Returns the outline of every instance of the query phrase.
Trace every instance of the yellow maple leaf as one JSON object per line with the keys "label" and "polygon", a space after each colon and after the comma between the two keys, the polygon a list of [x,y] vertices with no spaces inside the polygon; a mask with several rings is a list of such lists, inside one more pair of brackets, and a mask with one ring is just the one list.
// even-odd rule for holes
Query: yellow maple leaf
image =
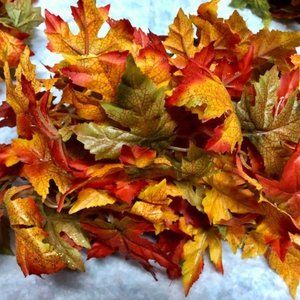
{"label": "yellow maple leaf", "polygon": [[265,28],[257,33],[253,41],[254,45],[254,58],[258,59],[258,63],[263,61],[263,62],[267,63],[271,60],[274,60],[276,64],[281,71],[287,71],[291,68],[288,63],[287,58],[296,53],[296,47],[300,46],[300,32],[285,32],[274,30],[270,30]]}
{"label": "yellow maple leaf", "polygon": [[93,207],[99,207],[104,206],[108,204],[112,204],[116,201],[113,197],[109,196],[107,192],[101,190],[97,190],[92,188],[87,188],[80,191],[77,199],[73,205],[69,212],[69,214],[73,214],[81,210]]}
{"label": "yellow maple leaf", "polygon": [[233,173],[227,172],[219,172],[207,178],[206,181],[211,187],[206,190],[205,197],[202,202],[203,207],[205,212],[208,216],[210,220],[213,224],[218,224],[222,220],[228,220],[232,217],[231,213],[237,213],[241,214],[251,212],[251,213],[259,211],[258,205],[254,196],[251,191],[243,187],[244,181],[243,179]]}
{"label": "yellow maple leaf", "polygon": [[192,22],[184,12],[180,9],[173,23],[169,27],[169,33],[167,38],[164,44],[166,48],[174,53],[179,56],[185,59],[193,57],[196,51],[196,47],[194,45],[194,32]]}
{"label": "yellow maple leaf", "polygon": [[48,48],[52,51],[74,55],[87,55],[91,53],[96,54],[101,48],[102,39],[98,38],[98,33],[103,24],[105,23],[108,18],[109,6],[98,8],[97,9],[95,1],[91,0],[78,1],[78,7],[72,7],[72,13],[80,32],[75,36],[71,31],[67,23],[59,17],[54,15],[47,11],[45,15],[46,29],[46,33],[49,40]]}
{"label": "yellow maple leaf", "polygon": [[250,231],[252,232],[248,233],[244,241],[242,257],[245,258],[250,258],[259,256],[264,255],[268,248],[263,237],[259,232],[255,231]]}
{"label": "yellow maple leaf", "polygon": [[226,227],[226,233],[225,238],[229,245],[231,249],[234,254],[236,253],[238,249],[242,244],[243,239],[245,235],[245,228],[242,226],[230,226]]}
{"label": "yellow maple leaf", "polygon": [[192,240],[185,243],[183,250],[182,278],[185,294],[186,295],[188,294],[190,289],[193,284],[199,277],[203,269],[204,264],[204,260],[203,256],[206,250],[209,249],[210,258],[212,262],[219,271],[223,273],[222,258],[222,246],[221,241],[214,229],[205,230],[199,230]]}
{"label": "yellow maple leaf", "polygon": [[[166,178],[159,183],[149,186],[138,195],[139,200],[135,202],[131,209],[131,213],[141,216],[153,223],[157,234],[169,226],[166,225],[174,222],[178,220],[178,216],[169,208],[169,204],[173,201],[168,197],[169,193]],[[171,188],[171,194],[173,191]]]}
{"label": "yellow maple leaf", "polygon": [[300,276],[300,250],[295,247],[290,247],[283,262],[274,251],[270,251],[267,255],[268,262],[271,268],[281,276],[288,286],[291,294],[296,300],[297,288],[299,284]]}

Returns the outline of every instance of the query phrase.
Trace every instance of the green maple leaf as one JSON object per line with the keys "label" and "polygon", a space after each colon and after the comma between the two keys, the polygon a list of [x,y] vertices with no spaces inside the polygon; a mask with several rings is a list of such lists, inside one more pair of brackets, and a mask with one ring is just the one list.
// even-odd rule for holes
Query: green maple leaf
{"label": "green maple leaf", "polygon": [[7,12],[8,17],[0,18],[0,22],[6,24],[4,25],[13,26],[17,28],[22,32],[31,33],[33,29],[43,22],[43,18],[41,14],[41,8],[32,6],[32,0],[14,0],[16,1],[6,3],[5,8]]}
{"label": "green maple leaf", "polygon": [[193,144],[190,145],[190,146],[186,157],[182,159],[181,165],[180,168],[180,177],[183,178],[189,178],[193,180],[196,179],[196,180],[208,175],[211,173],[213,166],[212,158],[207,152],[200,148],[199,148]]}
{"label": "green maple leaf", "polygon": [[78,269],[79,270],[84,271],[84,264],[80,253],[77,249],[73,247],[61,237],[62,233],[66,234],[75,244],[81,247],[86,248],[90,248],[89,242],[82,230],[80,225],[79,220],[71,216],[58,213],[60,214],[54,214],[47,216],[47,221],[45,229],[49,235],[46,240],[46,242],[52,245],[56,251],[64,261],[66,263],[67,267],[74,270]]}
{"label": "green maple leaf", "polygon": [[249,7],[252,11],[255,14],[263,19],[265,25],[268,26],[271,20],[270,6],[268,2],[268,0],[233,0],[230,4],[232,7],[242,9],[246,7]]}
{"label": "green maple leaf", "polygon": [[144,138],[144,144],[153,148],[158,149],[163,148],[168,146],[172,140],[175,127],[175,124],[164,107],[165,103],[164,99],[165,95],[165,88],[158,89],[152,81],[147,76],[142,73],[133,60],[132,56],[129,56],[126,65],[126,70],[117,91],[117,101],[111,105],[107,103],[102,105],[109,117],[120,124],[124,127],[129,128],[131,133]]}
{"label": "green maple leaf", "polygon": [[104,159],[114,159],[119,157],[121,148],[124,144],[129,145],[139,144],[143,139],[140,137],[123,130],[119,129],[115,127],[104,124],[99,125],[95,123],[91,122],[92,123],[85,123],[77,125],[72,127],[72,131],[76,134],[79,141],[84,144],[84,148],[90,151],[90,153],[95,154],[97,160]]}
{"label": "green maple leaf", "polygon": [[265,168],[268,174],[279,174],[290,154],[290,150],[283,145],[286,142],[298,143],[300,136],[300,104],[295,93],[290,96],[281,112],[275,116],[274,109],[278,101],[277,92],[279,85],[279,80],[277,68],[275,67],[266,72],[254,86],[256,91],[255,104],[251,105],[249,98],[244,91],[241,101],[237,105],[237,114],[240,120],[244,135],[254,144],[261,155],[264,161]]}

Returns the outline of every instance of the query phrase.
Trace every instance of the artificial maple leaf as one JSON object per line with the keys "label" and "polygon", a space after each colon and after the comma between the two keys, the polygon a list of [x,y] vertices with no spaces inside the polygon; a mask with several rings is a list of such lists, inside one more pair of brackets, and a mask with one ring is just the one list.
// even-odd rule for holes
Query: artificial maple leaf
{"label": "artificial maple leaf", "polygon": [[266,243],[262,235],[259,233],[255,231],[250,231],[246,236],[244,240],[243,250],[242,257],[244,258],[248,258],[260,256],[265,254],[268,248]]}
{"label": "artificial maple leaf", "polygon": [[194,185],[187,182],[181,181],[177,181],[179,182],[175,182],[176,186],[181,194],[182,198],[186,199],[192,206],[196,207],[199,211],[203,211],[202,202],[203,199],[205,195],[205,190],[204,186],[194,186]]}
{"label": "artificial maple leaf", "polygon": [[49,192],[50,180],[53,180],[61,193],[65,193],[68,189],[70,183],[68,174],[59,168],[52,160],[51,154],[47,144],[47,141],[41,134],[35,133],[31,140],[21,139],[21,138],[13,140],[12,145],[13,151],[15,156],[24,164],[22,168],[22,173],[31,183],[38,194],[45,200]]}
{"label": "artificial maple leaf", "polygon": [[24,40],[29,36],[25,33],[22,33],[13,28],[8,28],[4,26],[1,23],[0,28],[0,45],[1,43],[0,52],[0,65],[3,66],[6,62],[8,63],[10,67],[16,67],[18,64],[20,57],[24,50],[26,46]]}
{"label": "artificial maple leaf", "polygon": [[267,255],[267,259],[270,266],[276,272],[281,276],[288,286],[290,291],[291,295],[296,299],[297,288],[299,284],[300,276],[300,250],[295,247],[291,247],[288,251],[284,261],[282,261],[274,251],[270,251]]}
{"label": "artificial maple leaf", "polygon": [[46,242],[53,246],[55,250],[64,262],[69,269],[75,270],[77,269],[83,271],[85,270],[83,262],[82,257],[79,251],[66,240],[62,237],[64,233],[72,242],[77,247],[89,249],[90,245],[88,240],[82,230],[78,219],[59,213],[47,215],[47,219],[45,229],[48,235],[44,242]]}
{"label": "artificial maple leaf", "polygon": [[289,159],[285,166],[283,170],[280,181],[268,179],[258,175],[259,182],[262,184],[264,193],[272,203],[276,204],[281,209],[287,212],[292,217],[294,221],[296,226],[300,229],[300,168],[300,145],[298,145],[297,149]]}
{"label": "artificial maple leaf", "polygon": [[166,110],[164,106],[164,89],[158,89],[148,77],[144,75],[136,65],[131,55],[127,60],[126,66],[126,70],[123,76],[117,92],[117,101],[113,104],[103,104],[102,106],[109,117],[123,126],[129,128],[131,133],[144,139],[143,144],[158,148],[168,146],[170,140],[173,134],[175,124]]}
{"label": "artificial maple leaf", "polygon": [[[198,48],[205,47],[212,43],[213,43],[215,49],[219,56],[223,58],[224,54],[228,56],[228,52],[236,52],[240,50],[239,43],[241,39],[238,33],[233,30],[228,23],[223,20],[222,18],[218,18],[217,11],[219,0],[214,0],[209,2],[201,4],[197,10],[198,16],[191,16],[193,23],[197,28],[197,35],[199,40],[199,44]],[[226,53],[223,49],[227,49]]]}
{"label": "artificial maple leaf", "polygon": [[275,30],[270,31],[266,28],[259,31],[255,36],[253,41],[254,49],[254,57],[257,61],[256,66],[261,67],[265,64],[272,59],[281,71],[287,71],[291,69],[289,60],[290,56],[296,53],[296,49],[300,44],[300,32],[283,32]]}
{"label": "artificial maple leaf", "polygon": [[85,209],[93,207],[101,207],[106,205],[115,203],[116,200],[105,192],[105,191],[93,189],[94,188],[87,188],[80,191],[77,199],[73,205],[69,212],[71,214],[75,213],[83,209]]}
{"label": "artificial maple leaf", "polygon": [[185,14],[182,9],[180,9],[172,25],[169,26],[169,33],[167,38],[164,43],[165,47],[173,53],[177,55],[177,60],[183,60],[183,63],[187,59],[193,57],[196,51],[196,47],[194,45],[194,33],[192,21]]}
{"label": "artificial maple leaf", "polygon": [[0,22],[5,24],[7,26],[12,26],[17,28],[21,31],[30,34],[32,33],[33,29],[43,22],[44,19],[41,15],[41,7],[33,7],[31,0],[14,0],[13,2],[9,2],[5,3],[5,7],[8,17],[1,17]]}
{"label": "artificial maple leaf", "polygon": [[212,262],[215,266],[219,272],[223,273],[222,258],[222,246],[221,241],[214,228],[207,230],[203,230],[199,229],[198,233],[194,236],[192,240],[187,241],[183,248],[182,278],[185,294],[186,295],[188,294],[190,289],[194,282],[198,280],[199,277],[202,272],[204,264],[204,254],[207,249],[209,249],[210,258]]}
{"label": "artificial maple leaf", "polygon": [[181,167],[180,165],[179,175],[181,179],[190,179],[195,182],[210,174],[213,170],[213,163],[212,158],[207,152],[193,144],[191,144],[187,152],[187,156],[182,158]]}
{"label": "artificial maple leaf", "polygon": [[222,220],[228,220],[233,217],[231,213],[245,214],[250,212],[254,213],[260,211],[254,195],[251,191],[243,186],[245,182],[243,179],[233,173],[222,171],[224,172],[218,172],[204,180],[204,181],[212,187],[205,190],[205,196],[202,202],[204,210],[213,224],[218,224]]}
{"label": "artificial maple leaf", "polygon": [[300,105],[295,93],[289,97],[282,110],[278,113],[276,106],[278,101],[277,94],[279,84],[278,71],[274,66],[271,70],[266,72],[254,86],[256,93],[254,106],[251,102],[245,91],[241,101],[237,105],[237,113],[240,120],[243,131],[243,135],[247,137],[256,147],[263,159],[265,168],[268,174],[279,174],[291,151],[282,144],[288,142],[298,143],[300,136]]}
{"label": "artificial maple leaf", "polygon": [[128,165],[133,165],[139,168],[144,168],[152,164],[156,156],[156,152],[150,149],[141,147],[139,146],[132,146],[132,147],[125,145],[124,144],[121,150],[120,160],[123,164]]}
{"label": "artificial maple leaf", "polygon": [[142,72],[144,74],[148,76],[150,80],[151,80],[159,87],[168,85],[171,79],[171,67],[169,63],[169,59],[166,50],[162,51],[150,46],[141,49],[139,53],[135,60],[137,65]]}
{"label": "artificial maple leaf", "polygon": [[[255,236],[261,243],[262,239],[266,245],[269,245],[272,249],[273,252],[274,250],[283,262],[288,250],[292,245],[290,237],[290,234],[296,233],[298,229],[293,222],[290,216],[280,209],[266,200],[267,199],[262,199],[260,206],[263,217],[260,222],[258,222],[255,232],[259,234]],[[261,238],[258,238],[260,234]]]}
{"label": "artificial maple leaf", "polygon": [[115,127],[104,124],[99,125],[95,123],[83,123],[75,126],[70,129],[76,134],[79,141],[84,144],[85,149],[96,155],[96,159],[98,160],[107,158],[112,159],[119,157],[121,150],[123,145],[132,145],[141,143],[142,138],[136,135],[126,131],[119,129]]}
{"label": "artificial maple leaf", "polygon": [[17,130],[19,135],[22,137],[30,138],[32,135],[32,131],[34,127],[38,128],[48,136],[52,138],[58,138],[58,133],[51,121],[49,116],[46,112],[48,109],[48,101],[51,96],[49,92],[45,92],[39,100],[37,98],[37,93],[40,92],[41,88],[45,88],[47,84],[47,80],[43,84],[36,78],[35,71],[35,66],[30,61],[30,52],[29,48],[26,48],[20,58],[20,61],[15,73],[16,80],[16,84],[13,83],[10,73],[8,64],[5,64],[4,69],[6,84],[7,102],[13,109],[16,115]]}
{"label": "artificial maple leaf", "polygon": [[237,143],[241,143],[242,139],[240,125],[238,120],[229,94],[219,79],[214,76],[208,71],[198,66],[196,61],[190,61],[186,68],[182,71],[184,76],[180,83],[174,91],[171,97],[169,97],[167,103],[171,106],[182,106],[194,113],[198,114],[199,119],[205,121],[226,115],[225,121],[223,127],[218,128],[222,133],[218,135],[217,139],[208,144],[209,149],[219,152],[233,151],[234,148]]}
{"label": "artificial maple leaf", "polygon": [[129,204],[133,201],[133,200],[147,184],[147,183],[144,179],[138,180],[131,180],[127,178],[127,176],[119,178],[118,180],[113,176],[111,176],[106,183],[104,181],[104,186],[100,184],[100,188],[102,187],[119,200],[120,200]]}
{"label": "artificial maple leaf", "polygon": [[240,39],[239,43],[235,45],[236,50],[240,55],[244,55],[247,53],[252,42],[253,33],[249,30],[245,21],[237,11],[235,10],[228,20],[224,20],[229,26],[231,30],[232,31],[238,35]]}
{"label": "artificial maple leaf", "polygon": [[[48,47],[49,50],[67,55],[87,55],[91,54],[96,55],[117,50],[120,51],[128,50],[128,44],[131,45],[130,40],[130,32],[131,28],[127,28],[127,33],[125,25],[119,28],[122,21],[116,23],[112,22],[112,28],[104,38],[99,38],[98,33],[104,23],[108,20],[109,6],[97,8],[94,0],[79,0],[77,4],[79,7],[71,7],[73,17],[79,29],[79,33],[75,36],[70,30],[68,24],[59,17],[52,14],[48,11],[46,11],[45,17],[46,28],[45,32],[49,40]],[[129,22],[124,21],[127,26]],[[123,28],[123,34],[120,34]]]}
{"label": "artificial maple leaf", "polygon": [[11,128],[16,126],[16,117],[14,112],[11,106],[5,101],[4,100],[0,106],[0,119],[1,117],[0,125],[1,129],[3,127],[11,127]]}
{"label": "artificial maple leaf", "polygon": [[59,255],[50,244],[44,242],[48,235],[42,228],[42,222],[43,218],[35,201],[33,198],[18,198],[14,200],[11,200],[12,196],[28,188],[27,186],[23,186],[19,187],[15,187],[8,190],[4,196],[4,201],[10,221],[10,223],[14,230],[16,235],[16,252],[17,260],[25,276],[32,274],[40,275],[41,274],[48,274],[60,271],[61,269],[65,268],[65,264],[62,260]]}
{"label": "artificial maple leaf", "polygon": [[125,20],[115,21],[109,21],[110,29],[104,39],[97,36],[99,31],[102,26],[108,19],[109,6],[97,8],[94,0],[78,0],[78,7],[72,7],[72,14],[79,28],[79,32],[76,36],[72,34],[67,23],[60,18],[46,11],[46,33],[49,40],[48,48],[52,51],[64,54],[65,60],[54,68],[70,78],[76,84],[90,89],[101,94],[105,99],[110,100],[114,97],[114,92],[124,70],[127,52],[119,53],[122,51],[131,50],[134,30],[129,22]]}
{"label": "artificial maple leaf", "polygon": [[230,59],[225,57],[217,62],[217,65],[214,72],[220,79],[232,97],[240,97],[242,93],[245,84],[247,83],[251,76],[252,67],[253,51],[254,47],[250,47],[247,53],[243,56],[241,60],[238,60],[236,56]]}
{"label": "artificial maple leaf", "polygon": [[228,243],[233,253],[236,254],[237,250],[241,247],[245,234],[245,229],[243,226],[237,225],[239,226],[230,226],[226,227],[226,231],[224,235],[224,238]]}
{"label": "artificial maple leaf", "polygon": [[78,115],[80,117],[85,120],[99,122],[103,121],[105,119],[105,115],[103,110],[100,105],[100,101],[97,99],[89,95],[75,90],[69,85],[68,86],[64,88],[61,102],[71,104],[75,108]]}
{"label": "artificial maple leaf", "polygon": [[151,272],[154,276],[153,267],[149,262],[149,260],[154,260],[163,267],[167,268],[169,275],[178,276],[180,271],[178,265],[171,261],[169,257],[158,248],[157,244],[142,236],[144,233],[153,231],[153,227],[150,223],[133,218],[128,216],[118,219],[111,215],[107,218],[100,215],[94,219],[90,219],[88,216],[84,216],[81,221],[82,226],[88,233],[92,239],[92,242],[95,242],[95,248],[92,247],[89,257],[91,257],[92,252],[96,257],[102,257],[113,253],[118,252],[127,259],[129,258],[134,260],[141,264],[146,270]]}
{"label": "artificial maple leaf", "polygon": [[164,178],[164,180],[154,185],[149,186],[138,195],[139,200],[134,203],[131,209],[131,213],[141,216],[147,220],[153,223],[156,233],[157,234],[162,231],[175,221],[178,220],[178,216],[168,207],[172,201],[168,196],[169,192],[173,192],[168,190],[167,182]]}
{"label": "artificial maple leaf", "polygon": [[63,74],[71,78],[72,82],[75,84],[101,94],[106,101],[112,101],[115,96],[116,89],[120,81],[125,68],[126,60],[128,55],[127,52],[109,52],[98,56],[86,57],[84,56],[76,59],[74,63],[71,58],[69,65],[64,64],[61,70]]}
{"label": "artificial maple leaf", "polygon": [[244,9],[242,8],[249,7],[253,12],[253,13],[257,15],[263,19],[265,26],[268,26],[271,20],[270,7],[268,0],[256,0],[252,1],[246,0],[232,0],[230,5],[234,7],[235,8]]}

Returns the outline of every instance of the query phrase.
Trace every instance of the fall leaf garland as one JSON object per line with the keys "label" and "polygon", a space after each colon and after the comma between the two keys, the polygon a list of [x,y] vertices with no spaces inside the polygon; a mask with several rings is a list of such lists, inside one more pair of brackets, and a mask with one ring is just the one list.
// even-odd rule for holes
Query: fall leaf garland
{"label": "fall leaf garland", "polygon": [[[181,277],[186,296],[203,269],[205,252],[218,272],[223,273],[222,254],[222,241],[226,241],[234,253],[241,248],[243,259],[264,255],[271,266],[286,282],[294,298],[300,278],[300,145],[299,58],[295,49],[300,45],[300,33],[275,31],[265,28],[254,35],[236,10],[227,20],[217,16],[218,0],[200,4],[196,15],[187,15],[180,9],[165,38],[134,28],[128,20],[114,20],[109,17],[109,6],[97,8],[94,0],[81,0],[71,10],[79,31],[74,35],[62,18],[46,11],[45,19],[49,50],[63,55],[63,60],[48,69],[55,75],[50,79],[37,78],[28,47],[19,40],[14,43],[18,50],[1,45],[0,54],[8,96],[0,107],[1,127],[16,127],[18,137],[9,144],[0,146],[0,252],[9,255],[8,226],[15,232],[17,261],[25,275],[54,273],[63,269],[84,270],[81,250],[86,249],[88,258],[102,258],[117,253],[140,264],[155,277],[154,260],[165,269],[170,279]],[[41,20],[38,10],[26,1],[6,2],[7,16],[1,18],[0,37],[8,34],[10,39],[18,39],[20,33],[14,35],[15,30],[30,32]],[[105,23],[110,27],[105,37],[98,37],[98,32]],[[54,89],[62,90],[62,99],[55,99],[52,93]],[[13,78],[10,69],[16,67]]]}

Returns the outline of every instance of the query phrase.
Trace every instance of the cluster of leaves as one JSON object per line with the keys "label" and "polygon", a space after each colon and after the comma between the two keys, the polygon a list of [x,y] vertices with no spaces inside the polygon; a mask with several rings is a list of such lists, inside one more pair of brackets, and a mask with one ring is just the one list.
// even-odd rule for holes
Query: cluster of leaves
{"label": "cluster of leaves", "polygon": [[[17,127],[18,138],[0,148],[1,216],[0,248],[2,252],[9,253],[6,228],[8,221],[16,236],[16,256],[24,274],[49,274],[65,268],[84,270],[80,249],[87,249],[88,258],[102,258],[115,253],[136,261],[155,276],[155,261],[166,269],[170,278],[182,277],[185,295],[202,272],[206,251],[217,270],[223,274],[222,257],[222,241],[226,241],[234,253],[240,248],[244,259],[264,255],[271,267],[282,276],[295,296],[300,276],[300,124],[299,77],[300,56],[296,54],[295,47],[300,46],[300,32],[269,31],[266,27],[254,35],[247,27],[240,15],[236,11],[228,20],[217,17],[218,0],[200,5],[196,15],[188,16],[180,9],[165,38],[135,28],[126,20],[114,20],[108,17],[109,6],[97,8],[94,0],[78,0],[78,7],[71,7],[73,17],[79,28],[78,34],[73,34],[63,19],[46,11],[46,34],[49,40],[48,49],[63,56],[63,60],[49,69],[55,74],[51,79],[37,79],[28,48],[23,51],[13,81],[9,68],[13,66],[8,60],[3,64],[8,96],[0,108],[1,126]],[[110,27],[104,38],[97,35],[105,23]],[[62,90],[62,99],[56,99],[52,94],[54,89]]]}
{"label": "cluster of leaves", "polygon": [[242,9],[246,7],[250,8],[253,12],[264,20],[265,25],[268,25],[273,17],[277,19],[293,19],[299,22],[300,18],[300,0],[231,0],[231,6]]}
{"label": "cluster of leaves", "polygon": [[3,67],[4,63],[8,62],[11,67],[16,67],[19,62],[19,58],[26,46],[26,42],[32,33],[33,29],[44,21],[41,15],[41,9],[38,7],[34,7],[31,0],[0,0],[0,67]]}

